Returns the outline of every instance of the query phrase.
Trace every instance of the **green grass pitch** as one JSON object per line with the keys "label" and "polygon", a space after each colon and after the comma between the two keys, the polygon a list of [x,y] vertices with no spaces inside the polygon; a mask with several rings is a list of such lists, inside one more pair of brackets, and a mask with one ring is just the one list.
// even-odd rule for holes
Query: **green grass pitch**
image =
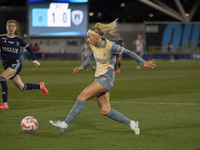
{"label": "green grass pitch", "polygon": [[[200,150],[200,61],[196,61],[182,60],[173,62],[156,60],[157,66],[155,69],[143,68],[140,70],[136,70],[137,62],[122,60],[121,74],[116,74],[115,84],[111,91],[110,101],[112,108],[120,112],[129,118],[137,120],[140,122],[141,135],[136,136],[128,126],[110,119],[101,114],[95,99],[92,99],[86,103],[85,107],[81,113],[70,125],[66,132],[63,134],[49,124],[48,120],[64,120],[74,104],[79,93],[88,85],[94,81],[94,73],[90,68],[88,73],[82,71],[75,75],[72,74],[73,68],[81,65],[81,61],[41,61],[41,66],[37,68],[33,66],[31,61],[23,61],[23,69],[20,75],[24,83],[37,83],[44,81],[49,91],[49,96],[46,96],[38,90],[21,92],[8,80],[9,91],[8,102],[10,110],[0,110],[0,149],[3,150]],[[29,115],[36,117],[39,123],[39,127],[37,131],[31,134],[23,132],[20,125],[22,119]]]}

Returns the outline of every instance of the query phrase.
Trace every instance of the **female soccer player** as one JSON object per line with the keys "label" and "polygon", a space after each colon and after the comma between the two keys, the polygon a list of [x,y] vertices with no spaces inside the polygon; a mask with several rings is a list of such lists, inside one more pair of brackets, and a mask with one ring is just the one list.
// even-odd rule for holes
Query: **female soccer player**
{"label": "female soccer player", "polygon": [[110,90],[114,83],[114,74],[115,56],[123,53],[127,54],[133,58],[143,63],[144,67],[154,68],[155,64],[155,60],[146,61],[134,53],[129,50],[114,43],[102,37],[106,32],[111,34],[115,33],[117,24],[117,19],[109,24],[98,23],[93,27],[88,30],[87,34],[87,38],[91,48],[92,52],[81,66],[75,68],[73,73],[76,73],[84,68],[93,58],[96,60],[96,64],[95,81],[87,87],[78,95],[76,103],[70,112],[67,118],[63,121],[55,121],[49,120],[50,124],[60,129],[61,132],[65,132],[71,122],[79,115],[82,110],[84,106],[86,101],[92,98],[96,97],[100,109],[102,114],[116,121],[121,122],[130,126],[137,136],[140,132],[139,125],[139,121],[134,121],[124,116],[119,112],[111,108],[109,100]]}
{"label": "female soccer player", "polygon": [[0,45],[2,64],[4,68],[3,72],[0,76],[0,80],[2,88],[2,95],[3,101],[0,105],[0,109],[8,109],[9,107],[7,103],[7,97],[8,93],[7,80],[10,79],[14,85],[22,91],[27,90],[40,89],[46,95],[48,95],[48,91],[45,87],[45,84],[41,81],[40,84],[34,84],[28,83],[24,84],[21,79],[19,75],[19,74],[22,69],[22,64],[20,59],[20,46],[22,46],[26,48],[28,52],[32,55],[33,64],[38,67],[40,64],[36,59],[36,58],[32,50],[20,36],[19,38],[20,32],[20,31],[18,23],[16,20],[8,20],[6,24],[6,27],[7,33],[8,34],[0,35]]}

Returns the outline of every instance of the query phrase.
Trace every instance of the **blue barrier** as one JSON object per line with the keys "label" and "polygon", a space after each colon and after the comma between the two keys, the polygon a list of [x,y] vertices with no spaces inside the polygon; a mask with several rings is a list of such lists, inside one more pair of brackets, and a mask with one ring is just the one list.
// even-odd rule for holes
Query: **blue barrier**
{"label": "blue barrier", "polygon": [[[200,60],[200,53],[173,53],[175,54],[171,54],[173,55],[173,59],[177,60],[180,59],[191,59]],[[144,54],[143,57],[145,60],[156,59],[166,60],[170,60],[170,55],[167,53],[147,53],[149,54]],[[131,57],[125,54],[123,54],[123,59],[132,59]]]}

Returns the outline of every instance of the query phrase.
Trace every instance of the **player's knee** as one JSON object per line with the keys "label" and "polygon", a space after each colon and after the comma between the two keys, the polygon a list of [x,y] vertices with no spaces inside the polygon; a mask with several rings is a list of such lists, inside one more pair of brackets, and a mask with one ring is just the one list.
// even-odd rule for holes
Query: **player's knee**
{"label": "player's knee", "polygon": [[24,91],[25,89],[25,85],[21,86],[16,87],[21,91]]}
{"label": "player's knee", "polygon": [[20,91],[24,91],[24,86],[23,88],[19,88]]}
{"label": "player's knee", "polygon": [[110,110],[106,109],[101,109],[101,113],[102,115],[107,116],[109,114]]}
{"label": "player's knee", "polygon": [[86,99],[87,101],[87,97],[85,93],[86,92],[82,92],[78,95],[77,99],[85,101]]}

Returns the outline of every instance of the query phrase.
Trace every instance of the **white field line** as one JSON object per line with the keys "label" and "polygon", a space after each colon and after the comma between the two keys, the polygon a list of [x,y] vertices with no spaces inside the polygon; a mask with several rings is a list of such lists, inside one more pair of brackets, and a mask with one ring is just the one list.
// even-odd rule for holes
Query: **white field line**
{"label": "white field line", "polygon": [[[164,102],[142,102],[126,101],[110,101],[110,103],[117,104],[134,104],[149,105],[189,105],[193,106],[192,105],[196,106],[200,105],[200,103],[180,103]],[[17,101],[24,102],[22,101],[27,102],[55,102],[70,103],[75,103],[75,101],[63,100],[23,100],[13,99],[8,100],[11,101]],[[97,102],[95,101],[87,101],[88,104],[88,102],[90,103]]]}

